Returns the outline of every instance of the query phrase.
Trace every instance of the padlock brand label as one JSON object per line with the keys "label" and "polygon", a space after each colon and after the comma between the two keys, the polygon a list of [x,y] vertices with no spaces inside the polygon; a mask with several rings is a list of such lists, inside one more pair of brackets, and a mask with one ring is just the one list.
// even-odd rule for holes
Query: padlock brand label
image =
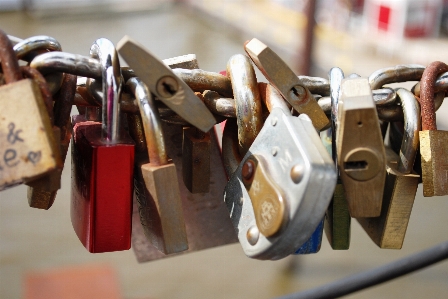
{"label": "padlock brand label", "polygon": [[[26,182],[33,180],[56,168],[60,156],[54,152],[52,145],[54,142],[49,118],[39,91],[33,81],[29,80],[22,80],[12,84],[8,84],[0,87],[0,103],[2,103],[2,111],[0,119],[0,190],[17,183]],[[28,113],[22,113],[25,106]]]}

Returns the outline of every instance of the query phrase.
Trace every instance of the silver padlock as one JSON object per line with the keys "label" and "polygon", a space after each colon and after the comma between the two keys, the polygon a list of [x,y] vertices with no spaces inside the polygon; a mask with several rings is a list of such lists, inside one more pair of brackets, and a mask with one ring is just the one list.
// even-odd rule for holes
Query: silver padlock
{"label": "silver padlock", "polygon": [[291,116],[288,108],[278,92],[271,88],[275,94],[270,93],[269,99],[271,103],[267,105],[272,107],[271,112],[264,125],[247,153],[226,186],[224,193],[224,199],[230,214],[231,219],[245,254],[249,257],[264,260],[275,260],[283,258],[289,255],[306,242],[315,230],[324,215],[334,190],[337,177],[332,159],[326,151],[309,117],[303,114],[298,117]]}

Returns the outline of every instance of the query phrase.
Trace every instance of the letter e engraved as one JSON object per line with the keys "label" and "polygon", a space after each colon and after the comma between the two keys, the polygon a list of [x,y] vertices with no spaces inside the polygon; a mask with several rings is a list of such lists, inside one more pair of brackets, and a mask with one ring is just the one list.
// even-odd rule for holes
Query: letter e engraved
{"label": "letter e engraved", "polygon": [[16,151],[13,149],[7,149],[4,154],[3,159],[5,163],[8,167],[13,167],[17,165],[20,161],[16,160],[17,161],[12,161],[16,159],[17,155]]}

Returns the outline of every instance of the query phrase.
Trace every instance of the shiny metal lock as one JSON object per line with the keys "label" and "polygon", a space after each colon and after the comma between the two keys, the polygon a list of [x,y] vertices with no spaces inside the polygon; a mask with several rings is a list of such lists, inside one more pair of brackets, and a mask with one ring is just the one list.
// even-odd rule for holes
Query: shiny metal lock
{"label": "shiny metal lock", "polygon": [[205,105],[183,81],[176,76],[170,68],[156,58],[138,43],[125,36],[120,41],[117,46],[119,52],[135,73],[147,86],[152,93],[167,106],[192,125],[198,128],[204,132],[208,132],[216,122],[212,114]]}
{"label": "shiny metal lock", "polygon": [[[54,127],[56,127],[58,136],[55,133],[55,138],[58,138],[62,162],[61,166],[59,167],[49,175],[36,181],[30,182],[27,194],[28,202],[31,207],[42,209],[49,209],[54,202],[57,191],[59,189],[63,168],[68,150],[72,134],[70,115],[74,99],[76,86],[76,76],[68,74],[66,74],[62,85],[55,97],[55,103],[53,108],[54,122]],[[51,187],[51,181],[54,181],[58,183],[58,188],[52,188]]]}
{"label": "shiny metal lock", "polygon": [[412,208],[418,187],[419,175],[412,171],[419,141],[417,137],[421,128],[420,107],[414,95],[406,89],[401,88],[396,91],[403,109],[405,124],[405,133],[403,138],[399,156],[391,148],[386,148],[386,155],[387,159],[386,170],[386,180],[381,213],[380,217],[368,218],[357,218],[358,221],[370,237],[380,248],[395,249],[401,249],[404,239]]}
{"label": "shiny metal lock", "polygon": [[309,239],[323,217],[334,189],[336,181],[336,175],[332,161],[322,144],[310,119],[307,115],[292,117],[280,94],[271,88],[272,93],[265,100],[271,102],[265,106],[271,107],[271,112],[263,127],[227,184],[224,193],[224,198],[233,224],[244,252],[248,257],[265,260],[274,260],[283,258],[292,253]]}
{"label": "shiny metal lock", "polygon": [[188,245],[178,182],[176,168],[173,162],[169,160],[166,151],[164,136],[159,115],[151,94],[144,83],[138,78],[132,78],[128,80],[127,85],[138,101],[149,161],[139,160],[137,167],[141,169],[136,169],[134,182],[136,190],[135,192],[139,206],[140,219],[146,235],[150,241],[157,249],[165,254],[170,254],[180,252],[188,249]]}
{"label": "shiny metal lock", "polygon": [[308,115],[312,121],[314,126],[318,130],[322,130],[328,127],[330,123],[328,119],[309,90],[279,56],[268,47],[256,38],[253,38],[251,41],[245,44],[245,50],[260,70],[268,80],[281,94],[299,113]]}
{"label": "shiny metal lock", "polygon": [[338,163],[341,179],[344,185],[351,217],[378,217],[381,212],[382,195],[384,188],[386,171],[385,170],[385,153],[382,135],[374,102],[372,97],[372,93],[367,79],[361,78],[343,79],[341,89],[341,96],[338,107],[338,118],[339,122],[336,139]]}
{"label": "shiny metal lock", "polygon": [[72,157],[72,177],[71,218],[74,229],[83,245],[92,253],[128,250],[131,245],[131,226],[132,204],[134,149],[134,144],[131,138],[120,130],[119,117],[119,107],[118,103],[121,90],[121,76],[117,54],[113,45],[109,40],[101,38],[95,41],[91,48],[91,54],[101,62],[103,74],[102,86],[104,95],[103,102],[102,123],[94,122],[85,122],[86,118],[78,116],[73,118]]}
{"label": "shiny metal lock", "polygon": [[[33,80],[27,79],[23,80],[19,65],[11,44],[6,34],[0,30],[0,56],[4,78],[6,85],[0,87],[0,98],[2,113],[0,124],[0,191],[22,183],[26,183],[35,180],[56,169],[61,163],[60,153],[55,140],[47,108],[49,103],[45,103],[37,85]],[[25,106],[27,113],[22,113]]]}
{"label": "shiny metal lock", "polygon": [[438,75],[448,71],[448,66],[442,62],[437,61],[430,64],[424,71],[420,85],[420,97],[422,124],[422,130],[419,134],[422,171],[423,189],[423,195],[426,197],[448,195],[448,131],[443,131],[437,130],[436,118],[434,101],[435,87],[435,81]]}
{"label": "shiny metal lock", "polygon": [[337,137],[336,133],[338,128],[338,104],[341,92],[341,85],[344,75],[341,69],[337,68],[332,68],[329,73],[330,81],[331,111],[331,128],[325,131],[321,132],[321,139],[328,153],[332,156],[338,175],[337,183],[335,189],[332,200],[329,205],[325,217],[325,233],[332,249],[337,250],[348,250],[350,245],[351,225],[351,219],[348,208],[348,204],[345,195],[345,190],[339,175],[339,169],[337,161]]}

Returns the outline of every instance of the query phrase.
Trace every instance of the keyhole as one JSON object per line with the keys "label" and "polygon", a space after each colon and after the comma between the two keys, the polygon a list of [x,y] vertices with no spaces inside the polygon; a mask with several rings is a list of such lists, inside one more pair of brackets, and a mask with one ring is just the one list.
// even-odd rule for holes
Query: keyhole
{"label": "keyhole", "polygon": [[344,168],[349,171],[352,170],[366,170],[368,169],[368,165],[367,161],[363,160],[359,161],[348,161],[344,163]]}
{"label": "keyhole", "polygon": [[176,92],[176,90],[169,84],[165,82],[162,83],[162,84],[165,89],[170,95],[174,95]]}

